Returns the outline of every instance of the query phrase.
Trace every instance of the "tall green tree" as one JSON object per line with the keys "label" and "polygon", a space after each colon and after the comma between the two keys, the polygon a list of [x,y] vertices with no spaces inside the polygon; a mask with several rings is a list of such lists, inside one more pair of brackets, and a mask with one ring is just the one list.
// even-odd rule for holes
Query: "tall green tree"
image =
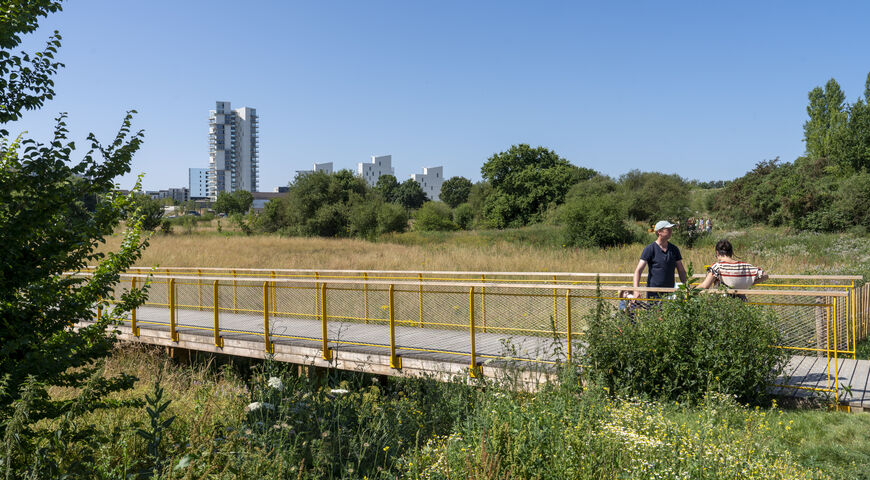
{"label": "tall green tree", "polygon": [[387,174],[388,175],[381,175],[378,179],[374,188],[375,191],[382,197],[385,202],[396,202],[396,198],[399,184],[395,176]]}
{"label": "tall green tree", "polygon": [[163,206],[160,201],[153,199],[147,195],[135,193],[131,193],[131,205],[130,218],[135,220],[136,216],[142,219],[142,228],[149,231],[154,231],[161,223],[164,211]]}
{"label": "tall green tree", "polygon": [[460,204],[467,202],[473,184],[470,180],[460,176],[455,176],[443,182],[440,193],[440,199],[452,208],[456,208]]}
{"label": "tall green tree", "polygon": [[507,151],[494,154],[483,165],[481,170],[483,177],[492,187],[492,191],[487,197],[484,207],[484,214],[491,223],[499,228],[516,227],[540,221],[545,211],[552,205],[557,205],[563,202],[565,195],[572,185],[581,179],[596,174],[593,170],[577,167],[547,148],[541,147],[532,148],[526,144],[513,145]]}
{"label": "tall green tree", "polygon": [[826,83],[824,88],[816,87],[811,90],[808,95],[809,103],[807,110],[809,118],[804,125],[804,139],[808,156],[812,158],[827,158],[831,153],[836,138],[843,134],[841,130],[845,125],[847,118],[844,105],[845,95],[836,80],[832,78]]}
{"label": "tall green tree", "polygon": [[408,179],[401,183],[396,190],[396,197],[394,201],[409,210],[420,208],[428,199],[420,184],[412,179]]}
{"label": "tall green tree", "polygon": [[[0,400],[0,436],[5,439],[2,465],[8,478],[60,478],[66,476],[88,479],[97,475],[87,464],[72,464],[62,451],[67,444],[95,434],[86,422],[72,428],[78,416],[92,410],[113,405],[104,398],[107,393],[132,386],[133,378],[123,374],[105,379],[94,360],[106,355],[114,343],[108,328],[116,315],[144,301],[140,289],[122,294],[113,308],[109,304],[120,274],[135,262],[145,245],[139,216],[131,218],[120,251],[106,254],[96,252],[96,247],[114,230],[131,206],[129,197],[115,194],[114,178],[130,171],[132,157],[142,143],[143,133],[130,131],[132,113],[128,113],[116,137],[107,146],[100,143],[93,134],[88,136],[89,150],[80,161],[71,160],[76,145],[68,139],[65,114],[58,117],[51,140],[44,144],[28,138],[9,138],[5,127],[0,140],[0,374],[4,388]],[[9,52],[21,43],[20,35],[35,31],[39,19],[61,9],[58,2],[41,1],[23,2],[0,1],[0,15],[3,19],[0,31],[0,97],[2,101],[0,121],[4,126],[21,117],[23,111],[38,108],[54,95],[52,76],[60,65],[51,61],[61,41],[56,32],[44,50],[32,55]],[[60,400],[47,395],[48,386],[80,387],[78,397]],[[45,430],[33,426],[42,419],[64,417],[49,440]],[[88,326],[72,328],[77,322],[92,321],[97,307],[105,309],[105,316]],[[64,274],[94,264],[98,265],[90,276],[70,276]]]}
{"label": "tall green tree", "polygon": [[249,211],[253,202],[253,196],[249,191],[240,190],[233,192],[219,192],[214,203],[213,208],[217,213],[224,213],[229,215],[234,214],[244,214]]}

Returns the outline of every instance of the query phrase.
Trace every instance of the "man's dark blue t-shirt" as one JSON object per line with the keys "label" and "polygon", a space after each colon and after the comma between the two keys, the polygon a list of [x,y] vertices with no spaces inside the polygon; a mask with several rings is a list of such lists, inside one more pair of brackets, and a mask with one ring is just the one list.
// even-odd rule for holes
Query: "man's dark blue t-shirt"
{"label": "man's dark blue t-shirt", "polygon": [[640,258],[648,263],[647,287],[675,287],[674,275],[677,261],[682,260],[680,250],[674,245],[669,243],[666,252],[662,250],[657,243],[654,242],[644,248]]}

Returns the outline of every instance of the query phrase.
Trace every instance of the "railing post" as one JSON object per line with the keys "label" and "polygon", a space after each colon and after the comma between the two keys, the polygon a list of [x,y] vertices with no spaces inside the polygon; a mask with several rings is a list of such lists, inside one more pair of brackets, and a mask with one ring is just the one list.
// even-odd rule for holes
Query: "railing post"
{"label": "railing post", "polygon": [[276,278],[276,274],[273,270],[271,273],[272,283],[271,287],[272,303],[272,308],[273,316],[277,311],[277,307],[276,284],[274,280]]}
{"label": "railing post", "polygon": [[236,274],[237,276],[236,270],[232,270],[233,278],[234,278],[233,283],[233,309],[234,313],[238,313],[237,306],[237,285]]}
{"label": "railing post", "polygon": [[319,290],[320,284],[316,281],[320,279],[319,278],[319,272],[314,272],[316,283],[315,281],[314,288],[315,295],[314,310],[314,319],[318,318],[319,314]]}
{"label": "railing post", "polygon": [[216,347],[223,348],[223,340],[220,335],[219,318],[219,284],[217,279],[213,283],[213,305],[214,327],[214,342]]}
{"label": "railing post", "polygon": [[364,282],[364,314],[365,324],[369,323],[369,310],[368,293],[367,272],[363,272]]}
{"label": "railing post", "polygon": [[389,305],[389,325],[390,347],[390,368],[401,369],[402,364],[401,359],[402,358],[396,355],[395,334],[395,319],[394,296],[394,285],[390,284],[388,293]]}
{"label": "railing post", "polygon": [[[136,337],[140,336],[138,327],[137,322],[137,309],[134,307],[131,312],[131,328],[132,334]],[[131,292],[136,289],[136,277],[132,277],[131,282]]]}
{"label": "railing post", "polygon": [[[486,313],[486,305],[485,301],[486,291],[486,287],[484,286],[482,289],[482,299],[481,303],[482,311],[482,321],[483,331],[485,334],[487,330]],[[485,285],[486,280],[485,275],[481,275],[481,280]]]}
{"label": "railing post", "polygon": [[[557,329],[556,327],[558,319],[557,310],[557,303],[558,299],[557,294],[557,290],[555,287],[553,290],[553,315],[552,326],[554,333]],[[557,282],[555,274],[552,278],[553,280],[554,286]]]}
{"label": "railing post", "polygon": [[175,300],[175,280],[170,278],[168,286],[169,292],[170,325],[170,334],[171,338],[174,342],[178,342],[179,338],[178,333],[176,329]]}
{"label": "railing post", "polygon": [[470,364],[468,368],[469,376],[474,378],[478,377],[480,373],[476,358],[476,346],[474,304],[474,287],[470,287],[469,294],[469,319],[470,341]]}
{"label": "railing post", "polygon": [[264,282],[263,287],[263,304],[264,326],[264,344],[265,352],[269,354],[274,353],[274,347],[271,341],[270,336],[269,313],[269,282]]}
{"label": "railing post", "polygon": [[839,393],[839,385],[838,362],[838,352],[839,346],[837,337],[838,333],[837,322],[837,305],[835,299],[832,297],[831,301],[835,326],[834,331],[834,377],[835,399],[836,404],[838,409],[840,400]]}
{"label": "railing post", "polygon": [[419,307],[419,327],[423,329],[423,294],[422,273],[418,273],[418,277],[419,285],[418,289]]}
{"label": "railing post", "polygon": [[199,311],[203,311],[204,308],[202,298],[202,273],[201,269],[197,269],[198,277],[197,281],[198,289],[198,301]]}
{"label": "railing post", "polygon": [[332,359],[332,353],[328,346],[327,316],[326,304],[326,283],[322,283],[320,291],[321,297],[322,331],[322,356],[324,360],[331,361]]}
{"label": "railing post", "polygon": [[570,290],[566,290],[566,330],[567,348],[567,352],[569,363],[572,359],[572,328],[571,305],[571,301]]}
{"label": "railing post", "polygon": [[852,328],[852,335],[853,343],[852,347],[853,355],[853,359],[857,359],[857,347],[858,331],[857,327],[856,302],[855,280],[852,280],[849,292],[849,298],[847,299],[848,305],[852,308],[849,308],[849,313],[847,322],[851,320]]}

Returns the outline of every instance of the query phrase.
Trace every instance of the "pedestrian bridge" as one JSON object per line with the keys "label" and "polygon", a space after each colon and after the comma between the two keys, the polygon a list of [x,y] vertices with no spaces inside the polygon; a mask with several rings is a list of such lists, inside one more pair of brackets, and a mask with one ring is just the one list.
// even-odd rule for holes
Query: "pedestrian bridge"
{"label": "pedestrian bridge", "polygon": [[[178,348],[256,358],[272,355],[279,361],[388,375],[429,375],[445,379],[458,375],[497,377],[520,370],[522,387],[531,388],[548,378],[554,364],[570,360],[581,346],[587,318],[598,300],[616,305],[620,292],[631,285],[631,274],[575,273],[304,270],[275,269],[161,268],[133,269],[123,274],[115,292],[148,285],[148,302],[128,316],[119,327],[121,339]],[[868,286],[856,286],[859,276],[826,276],[772,275],[766,284],[735,292],[746,295],[750,304],[773,309],[782,322],[783,348],[794,353],[787,373],[773,387],[779,395],[803,396],[819,391],[841,399],[857,408],[870,408],[870,396],[867,389],[870,362],[854,360],[857,342],[867,336],[870,317]],[[639,290],[666,292],[674,289],[643,288]]]}

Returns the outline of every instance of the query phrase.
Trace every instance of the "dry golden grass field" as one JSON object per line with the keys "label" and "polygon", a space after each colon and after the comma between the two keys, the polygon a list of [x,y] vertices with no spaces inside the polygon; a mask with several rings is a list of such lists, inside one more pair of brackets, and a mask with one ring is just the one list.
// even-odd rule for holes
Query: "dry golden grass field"
{"label": "dry golden grass field", "polygon": [[[606,249],[562,247],[552,231],[537,232],[528,239],[528,231],[503,231],[459,232],[426,236],[414,232],[383,238],[375,242],[353,239],[282,237],[274,235],[256,235],[220,234],[210,229],[191,233],[153,234],[138,266],[183,267],[353,269],[480,271],[591,272],[632,272],[643,247],[641,243]],[[712,244],[721,236],[731,238],[738,257],[763,266],[768,272],[786,274],[859,272],[867,266],[870,241],[866,237],[846,234],[795,234],[769,229],[760,229],[755,231],[735,231],[712,236],[693,249],[680,245],[686,267],[693,263],[696,272],[703,272],[705,265],[714,262]],[[121,240],[120,234],[108,238],[104,249],[117,249]]]}

